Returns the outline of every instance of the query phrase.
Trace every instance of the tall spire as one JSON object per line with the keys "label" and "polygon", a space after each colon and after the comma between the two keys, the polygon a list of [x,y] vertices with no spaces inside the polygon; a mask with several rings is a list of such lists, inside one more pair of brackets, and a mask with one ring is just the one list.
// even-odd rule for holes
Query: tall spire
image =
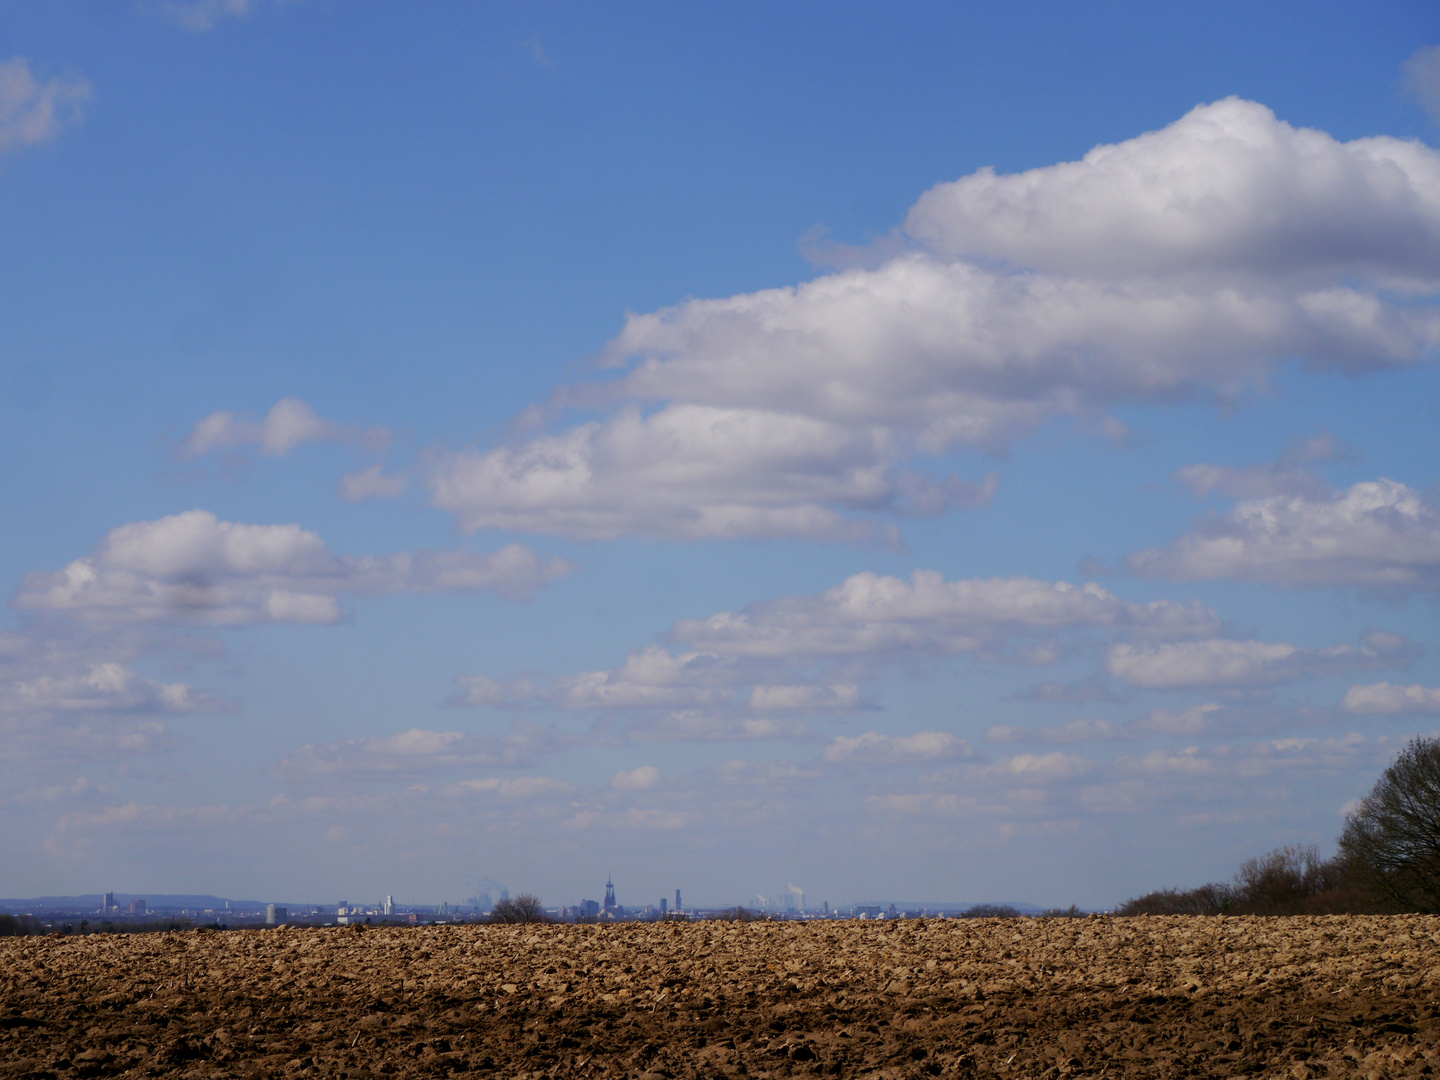
{"label": "tall spire", "polygon": [[607,870],[607,879],[605,897],[603,906],[603,910],[610,911],[618,907],[615,895],[612,877]]}

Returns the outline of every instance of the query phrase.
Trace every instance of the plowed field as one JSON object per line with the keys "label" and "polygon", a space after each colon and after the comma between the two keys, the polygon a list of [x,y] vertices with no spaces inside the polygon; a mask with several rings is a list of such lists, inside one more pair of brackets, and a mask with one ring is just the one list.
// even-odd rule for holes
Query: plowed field
{"label": "plowed field", "polygon": [[309,929],[0,939],[0,1076],[427,1076],[580,1077],[843,1076],[914,1077],[1421,1076],[1440,1065],[1440,918],[1404,917],[1092,919],[986,920],[375,929]]}

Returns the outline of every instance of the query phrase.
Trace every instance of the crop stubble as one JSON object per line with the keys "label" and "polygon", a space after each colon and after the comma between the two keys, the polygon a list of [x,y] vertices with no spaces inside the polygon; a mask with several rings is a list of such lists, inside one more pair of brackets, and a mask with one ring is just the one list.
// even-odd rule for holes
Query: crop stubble
{"label": "crop stubble", "polygon": [[1440,1063],[1440,917],[1346,917],[1310,918],[1130,918],[629,924],[598,926],[339,928],[0,939],[0,1076],[506,1076],[632,1076],[652,1079],[718,1076],[1287,1076],[1422,1076]]}

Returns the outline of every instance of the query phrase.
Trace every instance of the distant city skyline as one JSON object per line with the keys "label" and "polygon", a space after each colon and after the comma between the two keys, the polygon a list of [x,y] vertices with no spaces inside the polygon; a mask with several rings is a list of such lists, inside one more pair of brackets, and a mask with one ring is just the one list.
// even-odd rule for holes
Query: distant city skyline
{"label": "distant city skyline", "polygon": [[1226,879],[1242,861],[1291,842],[1331,849],[1346,815],[1408,738],[1440,726],[1440,4],[1147,3],[586,5],[53,0],[8,6],[0,70],[0,495],[0,891],[15,896],[212,892],[298,908],[305,897],[466,899],[529,892],[558,907],[595,899],[612,872],[617,904],[816,906],[891,895],[1107,908],[1152,889]]}

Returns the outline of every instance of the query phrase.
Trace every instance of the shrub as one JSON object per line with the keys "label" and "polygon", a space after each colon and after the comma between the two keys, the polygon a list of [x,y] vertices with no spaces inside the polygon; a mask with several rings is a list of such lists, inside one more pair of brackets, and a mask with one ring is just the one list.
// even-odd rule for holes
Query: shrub
{"label": "shrub", "polygon": [[723,910],[714,914],[711,918],[724,921],[747,922],[764,920],[764,917],[759,912],[740,906]]}
{"label": "shrub", "polygon": [[543,909],[540,899],[532,894],[521,894],[513,898],[502,900],[495,905],[489,917],[490,923],[507,924],[545,923],[549,921]]}
{"label": "shrub", "polygon": [[1021,911],[1009,905],[977,904],[964,911],[961,915],[966,918],[1021,918]]}

